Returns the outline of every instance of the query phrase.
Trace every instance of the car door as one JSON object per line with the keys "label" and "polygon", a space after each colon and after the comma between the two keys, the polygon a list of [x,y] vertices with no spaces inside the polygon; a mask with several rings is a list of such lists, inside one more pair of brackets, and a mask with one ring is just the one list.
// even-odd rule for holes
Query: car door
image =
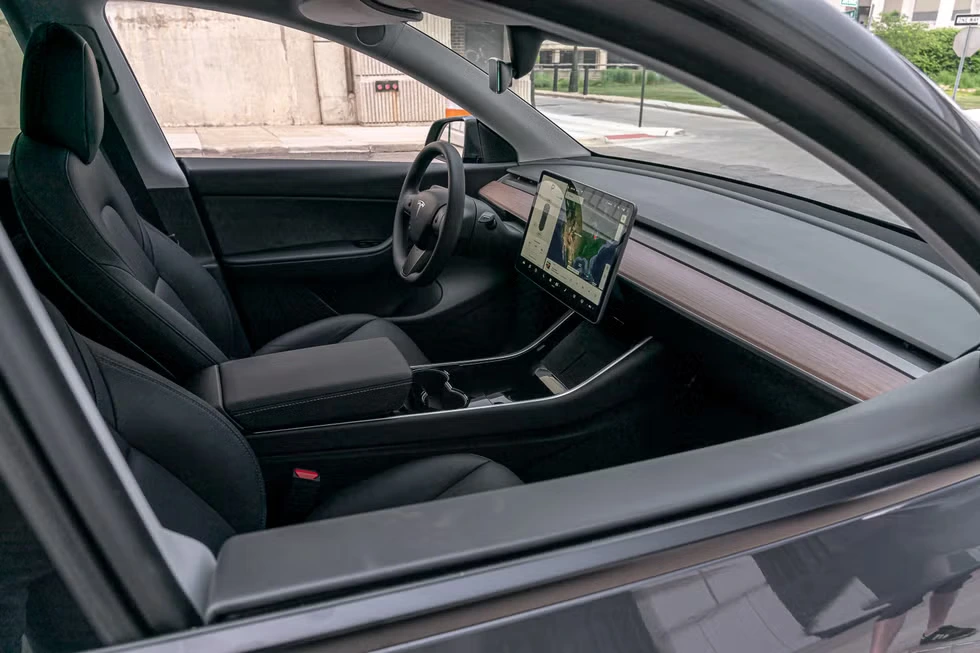
{"label": "car door", "polygon": [[[488,259],[459,259],[431,286],[411,286],[398,278],[391,261],[390,238],[398,194],[412,160],[425,143],[431,122],[463,112],[436,91],[384,63],[341,44],[269,22],[216,11],[159,4],[112,1],[106,5],[106,18],[186,177],[198,215],[229,290],[237,304],[253,346],[258,347],[279,334],[335,314],[366,313],[393,319],[420,341],[436,330],[462,333],[488,354],[502,346],[499,334],[511,310],[508,264]],[[474,158],[465,163],[467,194],[475,198],[479,189],[517,161],[512,148]],[[449,46],[450,20],[431,16],[420,23],[419,30]],[[446,184],[444,167],[434,163],[426,183]],[[433,352],[440,357],[461,357],[469,353],[465,347]],[[142,38],[151,23],[154,39]],[[444,56],[458,56],[446,46]]]}
{"label": "car door", "polygon": [[[104,641],[128,650],[180,651],[315,650],[472,650],[881,651],[879,632],[912,620],[893,650],[911,648],[930,624],[920,600],[932,593],[954,598],[951,618],[976,620],[977,588],[973,580],[980,421],[980,356],[974,351],[898,389],[817,421],[728,444],[610,470],[414,507],[238,536],[216,561],[177,559],[189,549],[157,537],[130,537],[150,530],[132,481],[107,432],[97,433],[96,411],[82,393],[7,242],[0,235],[0,373],[4,447],[0,472],[37,523],[62,527],[46,534],[45,546],[70,588],[100,619]],[[949,212],[921,214],[933,244],[943,245],[942,233],[969,234],[973,185],[944,185],[930,175],[952,179],[953,158],[939,141],[916,148],[887,147],[916,134],[893,130],[879,112],[858,112],[847,100],[864,97],[862,88],[847,81],[859,66],[824,32],[848,29],[803,5],[777,7],[785,21],[777,38],[762,44],[748,37],[771,16],[758,2],[699,3],[697,12],[679,13],[677,3],[581,5],[524,3],[525,12],[559,18],[570,27],[613,39],[627,32],[638,50],[674,47],[673,59],[699,61],[710,44],[715,60],[700,72],[717,84],[761,66],[787,66],[812,88],[804,98],[784,89],[781,115],[792,128],[812,129],[810,102],[827,108],[823,146],[861,163],[846,129],[865,132],[895,159],[874,157],[905,208],[949,205]],[[168,605],[178,582],[197,589],[198,604],[183,607],[194,619],[159,621],[139,618]],[[890,75],[882,78],[890,97],[905,97],[908,122],[921,121],[943,135],[941,120],[923,115]],[[836,57],[835,75],[806,75],[814,61]],[[854,37],[872,61],[886,57],[865,35]],[[976,245],[965,236],[942,250],[951,258]],[[726,39],[741,40],[744,57],[725,56]],[[781,92],[772,75],[759,75],[773,95]],[[679,43],[671,40],[683,27],[693,38]],[[814,50],[795,57],[801,43]],[[77,564],[84,553],[96,564]],[[174,566],[160,564],[165,550]],[[726,18],[729,34],[716,32]]]}

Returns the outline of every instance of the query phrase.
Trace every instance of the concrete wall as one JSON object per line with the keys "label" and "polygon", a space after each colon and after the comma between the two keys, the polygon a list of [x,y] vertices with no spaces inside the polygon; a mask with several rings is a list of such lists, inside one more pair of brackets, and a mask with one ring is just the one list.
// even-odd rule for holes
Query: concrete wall
{"label": "concrete wall", "polygon": [[8,24],[5,19],[0,18],[0,129],[19,128],[19,103],[22,56],[21,50],[12,33]]}
{"label": "concrete wall", "polygon": [[[158,120],[165,126],[205,126],[427,123],[445,116],[446,100],[441,95],[385,64],[322,38],[266,22],[213,11],[145,2],[113,1],[106,4],[106,16]],[[0,17],[0,151],[6,151],[19,129],[19,97],[22,53],[5,20]],[[429,15],[415,27],[449,47],[451,35],[450,20]],[[400,92],[376,93],[373,82],[380,79],[399,80]],[[530,88],[529,80],[518,80],[513,89],[527,99]]]}
{"label": "concrete wall", "polygon": [[[409,77],[364,55],[318,37],[262,21],[212,11],[145,2],[112,1],[106,5],[106,15],[158,120],[165,126],[298,125],[319,124],[386,124],[412,122],[428,123],[445,115],[445,98]],[[448,46],[450,39],[450,20],[429,15],[416,27]],[[378,79],[399,80],[400,92],[376,93],[373,82]]]}
{"label": "concrete wall", "polygon": [[165,126],[192,125],[315,124],[321,121],[313,37],[308,34],[262,21],[207,10],[139,2],[109,2],[106,7],[106,15],[158,120]]}
{"label": "concrete wall", "polygon": [[350,63],[350,53],[345,46],[319,37],[314,37],[314,53],[319,99],[320,123],[325,124],[348,124],[356,122],[354,96],[348,88],[348,70]]}

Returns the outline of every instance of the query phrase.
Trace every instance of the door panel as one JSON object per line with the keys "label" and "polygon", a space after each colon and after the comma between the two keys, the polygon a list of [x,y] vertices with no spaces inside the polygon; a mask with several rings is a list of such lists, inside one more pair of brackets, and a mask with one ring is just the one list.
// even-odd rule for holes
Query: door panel
{"label": "door panel", "polygon": [[[381,244],[391,235],[392,202],[388,200],[375,200],[241,196],[206,197],[203,203],[212,225],[221,251],[225,256],[275,251],[314,244],[338,247],[342,250]],[[271,231],[269,225],[276,225]]]}
{"label": "door panel", "polygon": [[[284,332],[338,314],[367,313],[406,321],[404,327],[416,340],[440,331],[445,337],[432,340],[427,351],[431,357],[445,359],[498,351],[505,333],[487,314],[506,320],[514,303],[509,290],[510,266],[503,262],[462,259],[453,263],[436,283],[422,289],[403,283],[391,264],[390,237],[397,197],[410,164],[401,162],[350,162],[303,160],[193,158],[181,161],[215,250],[253,346],[258,347]],[[466,192],[474,197],[481,186],[504,173],[509,164],[471,164],[466,166]],[[433,164],[422,185],[446,183],[445,167]],[[465,345],[480,342],[480,352]],[[466,337],[451,337],[457,330]]]}

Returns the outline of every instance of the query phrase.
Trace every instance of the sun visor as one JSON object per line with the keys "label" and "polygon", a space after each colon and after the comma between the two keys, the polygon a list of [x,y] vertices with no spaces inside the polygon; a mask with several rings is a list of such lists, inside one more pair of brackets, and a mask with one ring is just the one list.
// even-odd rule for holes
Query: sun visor
{"label": "sun visor", "polygon": [[298,9],[303,16],[320,23],[331,25],[353,27],[382,25],[421,20],[423,16],[422,11],[415,7],[413,2],[405,0],[307,0],[299,4]]}

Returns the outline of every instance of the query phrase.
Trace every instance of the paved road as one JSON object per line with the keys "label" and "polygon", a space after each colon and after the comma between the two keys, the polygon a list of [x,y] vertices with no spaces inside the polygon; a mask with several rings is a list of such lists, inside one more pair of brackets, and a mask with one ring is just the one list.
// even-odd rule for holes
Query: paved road
{"label": "paved road", "polygon": [[[770,130],[754,122],[686,113],[646,107],[644,111],[644,127],[679,127],[685,130],[683,135],[659,139],[635,147],[608,146],[595,150],[615,156],[648,161],[706,172],[776,189],[894,222],[901,222],[883,206],[822,162]],[[536,106],[547,114],[594,118],[622,124],[625,131],[637,130],[638,105],[615,104],[556,97],[537,97]]]}

